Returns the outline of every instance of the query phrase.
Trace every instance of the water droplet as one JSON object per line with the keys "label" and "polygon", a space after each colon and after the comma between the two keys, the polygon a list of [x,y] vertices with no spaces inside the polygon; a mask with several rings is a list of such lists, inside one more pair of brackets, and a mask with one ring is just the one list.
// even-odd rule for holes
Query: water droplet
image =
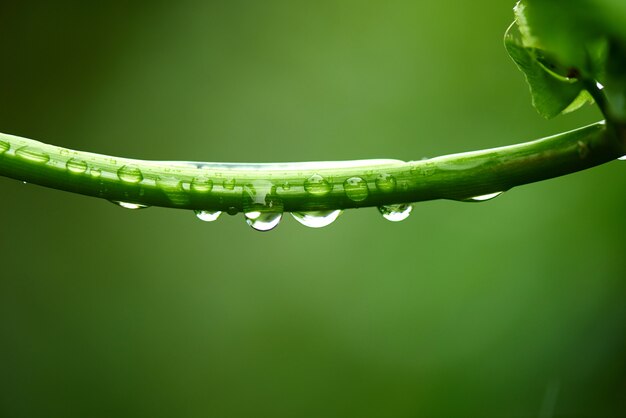
{"label": "water droplet", "polygon": [[208,222],[212,222],[218,219],[222,212],[220,211],[211,211],[199,210],[195,210],[194,212],[197,218],[203,221]]}
{"label": "water droplet", "polygon": [[332,189],[331,184],[319,174],[314,174],[306,180],[305,179],[304,185],[304,189],[310,194],[316,196],[323,196],[328,194]]}
{"label": "water droplet", "polygon": [[426,160],[423,160],[419,162],[414,162],[410,169],[410,175],[420,175],[426,177],[431,176],[436,172],[436,167],[434,163]]}
{"label": "water droplet", "polygon": [[86,162],[82,160],[73,158],[67,161],[66,166],[67,170],[73,173],[80,174],[84,173],[86,172],[88,167]]}
{"label": "water droplet", "polygon": [[282,200],[275,194],[275,187],[271,182],[263,180],[258,180],[244,186],[243,191],[243,208],[246,221],[252,228],[261,231],[267,231],[272,229],[277,226],[282,217],[283,211],[283,205]]}
{"label": "water droplet", "polygon": [[[174,205],[179,206],[183,206],[189,203],[190,198],[183,188],[182,181],[177,178],[173,177],[158,177],[155,183],[157,187],[159,187],[164,194]],[[143,189],[140,191],[140,195],[142,195]]]}
{"label": "water droplet", "polygon": [[290,190],[291,188],[291,186],[289,182],[287,181],[285,181],[281,186],[282,189],[286,191]]}
{"label": "water droplet", "polygon": [[378,207],[379,211],[385,219],[393,222],[397,222],[402,221],[408,218],[413,209],[413,204],[399,204],[387,205]]}
{"label": "water droplet", "polygon": [[123,208],[128,209],[136,210],[137,209],[143,209],[148,207],[149,206],[145,205],[134,203],[118,201],[110,201],[113,203]]}
{"label": "water droplet", "polygon": [[21,158],[38,163],[47,163],[50,159],[49,155],[40,150],[36,148],[26,146],[16,150],[16,155]]}
{"label": "water droplet", "polygon": [[228,207],[227,211],[226,211],[228,215],[233,216],[237,215],[239,212],[239,211],[236,207],[232,206],[231,206],[229,207]]}
{"label": "water droplet", "polygon": [[378,175],[375,181],[376,187],[382,192],[388,193],[394,191],[396,187],[396,178],[389,174],[384,173]]}
{"label": "water droplet", "polygon": [[98,178],[100,177],[102,173],[100,169],[98,168],[92,168],[90,171],[91,176],[96,177],[94,178]]}
{"label": "water droplet", "polygon": [[267,212],[253,211],[251,212],[245,212],[246,221],[248,225],[249,225],[256,230],[261,231],[268,231],[276,227],[279,223],[282,217],[282,212]]}
{"label": "water droplet", "polygon": [[319,211],[297,212],[293,212],[292,215],[297,221],[303,225],[313,228],[319,228],[324,227],[332,223],[342,214],[342,210],[329,210],[327,211]]}
{"label": "water droplet", "polygon": [[0,154],[2,154],[9,150],[10,148],[10,143],[2,140],[0,140]]}
{"label": "water droplet", "polygon": [[619,159],[617,160],[626,161],[626,155],[623,156],[618,158]]}
{"label": "water droplet", "polygon": [[224,189],[229,190],[234,190],[236,184],[236,180],[234,178],[224,179],[223,185]]}
{"label": "water droplet", "polygon": [[497,192],[493,193],[479,196],[476,196],[465,200],[465,201],[472,202],[481,202],[490,200],[495,198],[501,195],[504,192]]}
{"label": "water droplet", "polygon": [[194,178],[191,183],[191,190],[201,193],[207,193],[211,191],[213,187],[213,181],[208,178],[203,176],[199,176]]}
{"label": "water droplet", "polygon": [[365,200],[368,196],[368,187],[366,181],[359,177],[352,177],[344,181],[344,189],[347,197],[353,201],[358,202]]}
{"label": "water droplet", "polygon": [[118,178],[122,181],[135,184],[141,182],[143,179],[143,174],[139,168],[131,165],[123,165],[117,172]]}

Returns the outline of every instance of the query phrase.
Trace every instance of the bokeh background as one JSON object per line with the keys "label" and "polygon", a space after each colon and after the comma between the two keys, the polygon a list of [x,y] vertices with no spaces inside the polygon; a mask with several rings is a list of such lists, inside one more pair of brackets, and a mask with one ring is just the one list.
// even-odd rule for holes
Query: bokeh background
{"label": "bokeh background", "polygon": [[[398,224],[387,222],[373,209],[352,210],[321,231],[306,228],[289,218],[270,233],[256,233],[237,215],[207,225],[185,211],[156,208],[140,211],[123,210],[107,202],[0,178],[0,416],[8,418],[73,417],[626,417],[626,163],[618,161],[584,172],[515,189],[484,205],[437,201],[417,204],[410,219]],[[145,159],[265,162],[373,158],[411,159],[516,143],[588,124],[601,118],[593,107],[547,122],[533,111],[525,81],[503,50],[502,35],[512,19],[513,1],[448,2],[323,0],[317,1],[179,1],[115,2],[0,2],[0,131],[72,148]]]}

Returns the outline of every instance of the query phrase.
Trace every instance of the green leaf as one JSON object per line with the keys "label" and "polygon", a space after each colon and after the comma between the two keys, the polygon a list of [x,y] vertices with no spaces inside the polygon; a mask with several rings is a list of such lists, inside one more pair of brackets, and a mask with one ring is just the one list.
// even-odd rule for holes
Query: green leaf
{"label": "green leaf", "polygon": [[509,27],[505,36],[505,48],[518,67],[524,74],[530,87],[533,105],[541,115],[548,119],[561,114],[576,110],[591,99],[584,89],[583,83],[576,78],[571,76],[576,74],[569,74],[567,69],[552,58],[545,52],[533,46],[524,45],[523,24],[520,28],[516,22]]}
{"label": "green leaf", "polygon": [[[526,74],[534,91],[539,89],[533,88],[531,79],[538,78],[533,73],[534,65],[528,63],[533,56],[532,51],[541,51],[550,57],[551,62],[558,63],[554,68],[546,66],[548,72],[554,71],[553,75],[573,75],[584,85],[594,89],[597,81],[605,87],[602,93],[594,93],[596,98],[600,95],[606,96],[606,104],[602,109],[607,118],[626,123],[626,0],[521,0],[515,7],[516,22],[519,28],[515,48],[530,48],[530,57],[521,58],[522,52],[516,50],[514,59]],[[551,101],[543,97],[537,100],[540,106],[542,101],[554,102],[569,97],[568,93],[573,94],[572,90],[562,91],[551,90],[552,94],[558,93]],[[548,107],[549,112],[540,110],[543,114],[548,113],[553,114],[559,106]],[[541,59],[535,54],[542,65]],[[546,94],[549,90],[543,89]]]}

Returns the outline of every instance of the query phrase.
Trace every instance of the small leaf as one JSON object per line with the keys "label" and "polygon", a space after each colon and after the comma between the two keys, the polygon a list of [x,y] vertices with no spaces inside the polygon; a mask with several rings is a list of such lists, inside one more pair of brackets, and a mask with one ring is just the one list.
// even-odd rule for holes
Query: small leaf
{"label": "small leaf", "polygon": [[577,79],[575,70],[567,68],[559,63],[546,52],[534,47],[537,43],[531,41],[531,46],[524,46],[523,33],[522,33],[516,21],[509,28],[505,36],[505,48],[518,67],[524,74],[529,85],[531,92],[533,105],[541,115],[548,119],[561,114],[576,110],[591,99],[588,94],[582,94],[584,90],[583,83]]}

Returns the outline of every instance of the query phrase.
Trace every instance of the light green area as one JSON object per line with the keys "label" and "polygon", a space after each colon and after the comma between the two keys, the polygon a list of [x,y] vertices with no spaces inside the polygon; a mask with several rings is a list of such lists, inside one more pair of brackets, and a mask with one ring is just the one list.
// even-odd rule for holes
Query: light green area
{"label": "light green area", "polygon": [[[188,211],[153,208],[137,211],[121,209],[99,200],[0,178],[1,257],[4,265],[0,279],[0,354],[3,360],[0,415],[14,417],[157,417],[347,417],[464,417],[541,416],[553,412],[553,416],[614,416],[626,409],[624,395],[626,315],[624,271],[626,163],[615,161],[590,170],[512,190],[480,205],[440,200],[416,204],[409,218],[395,225],[373,208],[346,211],[330,226],[314,231],[285,216],[278,228],[270,234],[254,233],[240,215],[205,223]],[[288,2],[135,2],[131,3],[53,2],[42,6],[19,1],[4,6],[0,37],[2,98],[0,102],[0,130],[70,148],[143,159],[254,162],[388,158],[406,160],[507,145],[584,126],[602,118],[593,107],[546,122],[535,113],[523,79],[502,48],[502,35],[512,19],[512,3],[488,1],[446,3],[405,1],[370,3],[352,1]]]}

